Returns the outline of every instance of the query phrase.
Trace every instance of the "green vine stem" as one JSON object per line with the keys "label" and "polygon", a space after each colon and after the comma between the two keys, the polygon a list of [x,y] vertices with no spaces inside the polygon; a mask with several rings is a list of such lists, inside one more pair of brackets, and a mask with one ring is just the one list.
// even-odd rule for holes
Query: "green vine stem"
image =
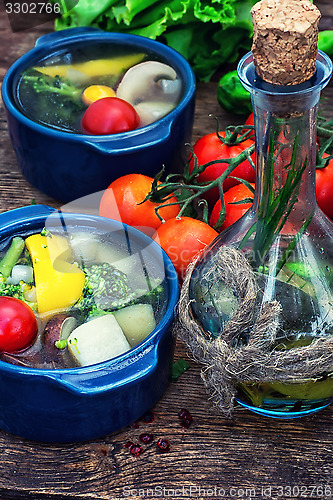
{"label": "green vine stem", "polygon": [[[228,176],[232,176],[234,169],[246,159],[255,168],[251,156],[254,152],[255,148],[254,143],[234,158],[223,158],[200,165],[192,150],[190,157],[181,174],[172,173],[167,176],[164,181],[161,181],[164,171],[159,172],[155,178],[150,191],[143,201],[150,200],[158,205],[155,209],[157,216],[163,221],[158,211],[163,207],[175,204],[177,202],[170,202],[171,196],[175,195],[181,208],[177,217],[181,217],[191,210],[194,203],[200,204],[204,194],[212,188],[218,187],[221,201],[221,210],[215,229],[219,228],[223,222],[226,214],[224,201],[223,182]],[[317,135],[320,143],[317,147],[317,168],[324,168],[333,157],[333,120],[327,120],[318,117]],[[225,128],[225,138],[220,132],[218,124],[216,132],[221,142],[232,144],[238,143],[253,137],[254,127],[249,125],[231,125]],[[199,183],[197,179],[198,175],[211,165],[222,163],[229,165],[221,176],[215,180],[208,183]],[[296,180],[292,181],[290,176],[286,188],[275,202],[275,206],[289,196],[288,189],[294,189]],[[238,181],[244,183],[253,193],[253,188],[247,181],[235,177]],[[202,211],[201,220],[207,219],[207,208]],[[191,174],[189,167],[191,161],[195,162]],[[240,204],[250,200],[239,200]],[[299,176],[306,166],[302,166]],[[272,182],[269,178],[266,182]]]}

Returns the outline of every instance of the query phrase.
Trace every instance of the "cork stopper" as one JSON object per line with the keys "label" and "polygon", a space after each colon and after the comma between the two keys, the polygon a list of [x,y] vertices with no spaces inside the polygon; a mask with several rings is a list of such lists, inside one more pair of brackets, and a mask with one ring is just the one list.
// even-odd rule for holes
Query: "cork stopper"
{"label": "cork stopper", "polygon": [[315,71],[315,63],[318,49],[317,45],[318,39],[318,24],[321,14],[317,7],[308,0],[261,0],[253,6],[251,11],[254,29],[252,49],[253,57],[257,73],[264,81],[278,85],[293,85],[302,83],[311,78]]}

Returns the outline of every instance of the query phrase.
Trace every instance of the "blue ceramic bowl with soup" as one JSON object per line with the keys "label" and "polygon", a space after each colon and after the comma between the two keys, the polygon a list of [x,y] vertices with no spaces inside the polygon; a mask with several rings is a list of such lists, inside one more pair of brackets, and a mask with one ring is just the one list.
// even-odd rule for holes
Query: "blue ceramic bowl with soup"
{"label": "blue ceramic bowl with soup", "polygon": [[[42,232],[52,239],[55,235],[71,239],[71,244],[79,237],[77,248],[88,252],[91,259],[97,259],[96,255],[92,256],[90,245],[92,235],[98,239],[98,253],[104,247],[103,260],[113,259],[114,266],[131,275],[130,282],[133,291],[141,273],[144,279],[140,286],[149,281],[155,294],[153,307],[155,319],[155,325],[150,333],[123,352],[109,359],[66,366],[68,359],[68,352],[59,366],[58,361],[43,360],[43,336],[46,330],[45,321],[49,322],[54,316],[43,317],[37,338],[33,345],[20,352],[11,354],[0,352],[0,429],[21,437],[41,442],[60,443],[84,441],[102,437],[133,422],[153,407],[163,393],[170,379],[174,347],[174,340],[171,330],[179,287],[176,272],[170,260],[160,247],[147,236],[139,231],[116,221],[92,215],[63,213],[45,206],[37,205],[0,213],[0,255],[4,252],[15,235],[25,239]],[[83,324],[91,328],[90,336],[97,333],[91,326],[96,317]],[[78,348],[80,335],[75,333]],[[123,325],[114,311],[117,322]],[[109,346],[104,344],[102,352]],[[126,311],[126,306],[119,311]],[[126,334],[126,327],[121,327]]]}
{"label": "blue ceramic bowl with soup", "polygon": [[[45,35],[38,39],[34,48],[16,61],[9,69],[3,81],[2,92],[3,101],[7,112],[9,132],[21,171],[30,183],[44,193],[63,202],[69,202],[84,196],[104,190],[115,179],[128,173],[141,173],[153,177],[163,168],[168,172],[176,172],[182,169],[188,154],[187,145],[190,141],[193,123],[195,98],[195,77],[189,64],[178,52],[161,43],[141,36],[119,33],[109,33],[90,28],[74,28]],[[116,97],[130,102],[139,117],[136,128],[113,133],[101,132],[82,127],[82,118],[90,101],[82,97],[84,90],[94,84],[105,84],[114,91]]]}

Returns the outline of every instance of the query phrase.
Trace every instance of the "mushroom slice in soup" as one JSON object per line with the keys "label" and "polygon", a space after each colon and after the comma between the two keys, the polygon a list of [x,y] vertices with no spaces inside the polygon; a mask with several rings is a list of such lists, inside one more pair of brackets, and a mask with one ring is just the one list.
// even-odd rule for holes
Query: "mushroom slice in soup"
{"label": "mushroom slice in soup", "polygon": [[180,99],[182,84],[176,72],[171,66],[155,61],[147,61],[136,65],[131,68],[126,72],[118,86],[116,94],[119,98],[123,99],[135,106],[144,102],[167,102],[174,107]]}
{"label": "mushroom slice in soup", "polygon": [[175,105],[174,103],[166,102],[162,102],[148,101],[146,102],[142,102],[134,106],[140,118],[140,126],[144,126],[154,122],[158,120],[167,114],[174,109]]}

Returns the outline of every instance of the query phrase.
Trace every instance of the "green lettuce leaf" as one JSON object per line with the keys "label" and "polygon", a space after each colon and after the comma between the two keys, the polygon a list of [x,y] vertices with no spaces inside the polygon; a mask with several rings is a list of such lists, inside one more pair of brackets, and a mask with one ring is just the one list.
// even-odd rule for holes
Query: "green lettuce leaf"
{"label": "green lettuce leaf", "polygon": [[102,13],[109,10],[111,6],[117,2],[117,0],[79,0],[79,2],[71,9],[64,12],[61,17],[56,19],[55,24],[55,29],[57,30],[81,26],[90,26],[97,17]]}
{"label": "green lettuce leaf", "polygon": [[199,80],[208,81],[222,64],[236,61],[241,51],[250,49],[252,34],[252,23],[250,10],[257,0],[97,0],[80,0],[73,8],[63,13],[61,17],[56,20],[55,29],[63,29],[78,26],[93,26],[108,31],[132,33],[161,41],[178,51],[188,60]]}

